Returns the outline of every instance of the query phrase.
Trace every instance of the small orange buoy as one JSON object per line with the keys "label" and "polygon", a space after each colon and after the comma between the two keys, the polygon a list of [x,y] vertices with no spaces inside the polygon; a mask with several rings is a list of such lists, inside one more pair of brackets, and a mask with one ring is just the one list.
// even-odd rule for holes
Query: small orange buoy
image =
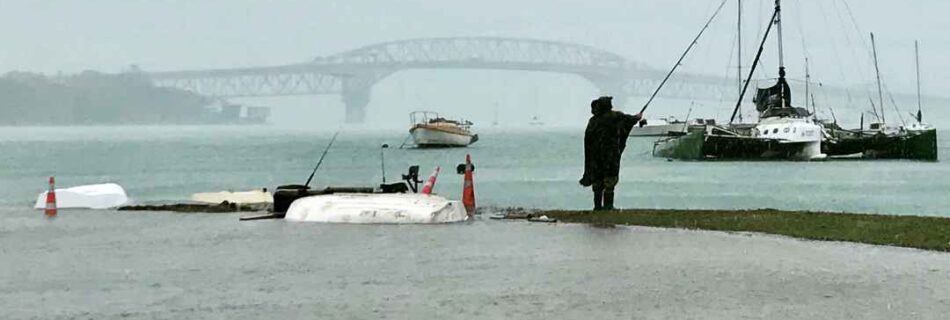
{"label": "small orange buoy", "polygon": [[475,194],[473,180],[473,168],[470,154],[466,154],[466,162],[464,174],[463,190],[462,195],[462,202],[467,212],[470,216],[474,214],[476,208],[475,201]]}
{"label": "small orange buoy", "polygon": [[47,217],[52,218],[57,215],[56,199],[55,188],[55,182],[54,177],[50,176],[49,179],[49,190],[47,193],[46,201],[45,214]]}
{"label": "small orange buoy", "polygon": [[426,194],[427,195],[431,194],[434,188],[437,178],[438,175],[440,171],[440,167],[436,167],[436,168],[432,174],[424,185],[422,189],[422,194]]}

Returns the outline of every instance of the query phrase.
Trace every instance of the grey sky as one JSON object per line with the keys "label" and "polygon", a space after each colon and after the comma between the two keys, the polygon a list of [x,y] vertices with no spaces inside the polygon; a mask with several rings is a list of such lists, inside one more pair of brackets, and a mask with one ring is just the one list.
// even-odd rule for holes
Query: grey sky
{"label": "grey sky", "polygon": [[[420,37],[451,36],[498,36],[540,38],[592,45],[659,68],[667,69],[720,1],[716,0],[504,1],[356,1],[143,1],[115,0],[65,1],[3,0],[0,4],[0,37],[4,42],[0,55],[0,72],[15,70],[46,72],[75,72],[87,69],[116,72],[134,63],[146,70],[164,70],[271,65],[299,62],[377,42]],[[949,0],[785,0],[786,63],[791,77],[801,77],[803,62],[802,34],[807,35],[804,42],[812,62],[813,77],[827,83],[861,83],[870,80],[874,70],[868,59],[867,32],[877,33],[883,70],[890,87],[896,91],[913,91],[913,39],[921,40],[925,91],[935,93],[950,83],[944,76],[950,71],[950,63],[942,59],[950,44],[944,30],[950,30],[950,22],[941,16],[950,11]],[[683,67],[684,71],[734,76],[734,63],[731,58],[735,26],[735,0],[730,0],[724,11]],[[772,5],[772,0],[744,0],[746,13],[744,56],[751,60],[753,46]],[[415,77],[454,76],[454,72],[412,72],[382,84],[378,91],[423,90],[417,87],[393,89],[399,85],[408,86]],[[766,48],[766,71],[774,73],[775,45]],[[580,91],[571,95],[570,101],[586,99],[590,86],[578,80]],[[567,81],[557,78],[531,75],[524,81]],[[855,31],[844,3],[848,3],[861,31]],[[474,74],[491,78],[492,72],[457,72],[466,78]],[[527,76],[505,73],[514,79]]]}

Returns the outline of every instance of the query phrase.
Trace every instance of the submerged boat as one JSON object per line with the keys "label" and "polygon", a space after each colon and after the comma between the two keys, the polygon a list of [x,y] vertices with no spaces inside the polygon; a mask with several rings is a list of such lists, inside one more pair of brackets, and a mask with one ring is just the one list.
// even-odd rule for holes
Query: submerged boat
{"label": "submerged boat", "polygon": [[[863,128],[863,113],[861,127],[856,130],[844,130],[836,125],[830,126],[826,124],[825,129],[827,139],[823,149],[829,156],[872,159],[899,159],[933,161],[938,161],[937,131],[934,127],[923,122],[920,94],[919,67],[919,59],[915,59],[917,67],[917,99],[918,109],[916,115],[912,114],[915,121],[909,125],[897,126],[891,126],[886,123],[884,116],[885,112],[880,73],[877,64],[876,46],[872,33],[871,38],[878,84],[880,111],[875,110],[874,114],[879,116],[879,122],[870,124],[868,131]],[[915,41],[915,56],[919,56],[917,46]]]}
{"label": "submerged boat", "polygon": [[478,140],[478,135],[471,131],[472,122],[464,120],[451,120],[441,117],[438,113],[426,111],[418,111],[410,114],[410,118],[412,127],[409,131],[417,147],[464,147],[470,145]]}
{"label": "submerged boat", "polygon": [[938,161],[937,135],[936,130],[932,128],[927,130],[906,130],[893,134],[888,134],[882,131],[876,132],[836,130],[822,146],[823,151],[832,157],[876,159],[900,159],[934,161]]}
{"label": "submerged boat", "polygon": [[[813,115],[803,108],[792,106],[791,92],[785,77],[785,69],[780,46],[778,79],[776,83],[770,87],[758,89],[753,99],[759,114],[759,121],[753,125],[730,125],[735,117],[751,79],[746,80],[738,99],[729,126],[705,125],[703,129],[689,132],[681,136],[662,139],[654,144],[653,156],[686,160],[724,159],[737,160],[763,160],[767,159],[786,160],[811,160],[822,159],[826,157],[822,150],[822,127],[813,119]],[[764,43],[773,25],[778,26],[779,40],[781,40],[781,10],[780,1],[776,0],[774,12],[749,73],[750,78],[759,62]]]}

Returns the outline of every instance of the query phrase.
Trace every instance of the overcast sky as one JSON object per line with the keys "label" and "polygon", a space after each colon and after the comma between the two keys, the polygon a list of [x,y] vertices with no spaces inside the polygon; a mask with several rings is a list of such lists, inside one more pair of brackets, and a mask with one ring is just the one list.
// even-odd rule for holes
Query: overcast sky
{"label": "overcast sky", "polygon": [[[673,0],[655,1],[621,0],[587,1],[548,0],[530,1],[490,0],[473,1],[419,0],[395,1],[370,0],[314,1],[150,1],[114,0],[64,1],[4,0],[0,2],[0,71],[73,72],[90,69],[116,73],[135,63],[145,70],[167,70],[240,67],[294,63],[384,41],[425,37],[480,36],[523,37],[572,42],[595,46],[659,68],[668,69],[718,4],[720,0]],[[950,64],[944,57],[950,46],[950,18],[950,0],[785,0],[784,5],[786,63],[791,77],[801,77],[806,50],[810,58],[813,77],[826,83],[845,84],[864,83],[874,78],[867,33],[876,32],[883,75],[893,91],[913,91],[913,40],[920,39],[925,92],[936,94],[949,84]],[[578,105],[596,93],[588,83],[567,76],[481,71],[413,71],[395,75],[377,86],[371,107],[381,110],[381,99],[392,99],[397,115],[420,104],[461,104],[429,97],[431,92],[452,91],[449,87],[424,86],[419,79],[441,79],[442,86],[469,85],[474,77],[481,91],[493,92],[492,79],[503,77],[517,83],[530,82],[534,85],[471,104],[532,105],[517,116],[524,117],[537,112],[540,104],[565,100]],[[723,12],[685,63],[683,70],[733,77],[736,0],[729,0]],[[744,56],[751,61],[753,48],[773,5],[771,0],[745,0]],[[771,41],[765,55],[767,71],[774,73],[776,47]],[[317,98],[285,104],[338,104],[338,98]],[[565,95],[550,98],[547,82],[558,88],[579,87]],[[576,110],[550,117],[570,119],[584,112]],[[470,91],[446,93],[458,100]],[[284,104],[270,98],[266,104]],[[510,90],[510,83],[497,91]]]}

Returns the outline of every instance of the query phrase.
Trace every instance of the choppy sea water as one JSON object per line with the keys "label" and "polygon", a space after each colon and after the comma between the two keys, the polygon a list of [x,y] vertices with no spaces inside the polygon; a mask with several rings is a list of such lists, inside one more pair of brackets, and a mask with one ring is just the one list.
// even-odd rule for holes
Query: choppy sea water
{"label": "choppy sea water", "polygon": [[[440,226],[328,225],[274,221],[239,222],[237,214],[126,213],[107,210],[64,210],[52,221],[30,207],[53,174],[61,186],[106,182],[121,183],[136,202],[185,200],[194,192],[250,189],[304,181],[333,132],[281,130],[267,127],[99,127],[95,128],[1,128],[0,137],[0,318],[78,319],[285,318],[721,318],[942,318],[950,309],[950,255],[852,244],[806,242],[781,238],[642,228],[595,229],[587,226],[493,221],[480,216],[475,222]],[[950,164],[901,161],[754,162],[671,162],[649,156],[652,139],[630,139],[618,191],[618,204],[625,207],[672,208],[772,208],[948,216]],[[460,194],[461,178],[450,170],[470,152],[474,159],[477,197],[480,205],[552,208],[587,208],[589,193],[576,184],[582,167],[581,129],[482,130],[480,142],[468,149],[430,150],[398,149],[405,131],[343,132],[316,176],[316,185],[367,185],[380,183],[380,144],[394,146],[385,151],[387,176],[393,181],[409,164],[420,164],[424,176],[438,164],[444,168],[435,190],[454,199]]]}
{"label": "choppy sea water", "polygon": [[[110,182],[120,183],[136,201],[182,200],[197,192],[252,189],[304,182],[333,132],[282,130],[270,127],[98,127],[90,128],[1,128],[0,135],[0,206],[7,211],[27,207],[46,186],[46,176],[55,175],[60,186]],[[683,162],[651,157],[653,138],[631,138],[624,158],[616,204],[630,208],[769,208],[893,214],[950,215],[950,161],[935,162],[891,161],[759,162]],[[454,168],[470,152],[476,165],[475,183],[479,205],[549,208],[589,208],[589,192],[577,185],[583,166],[582,129],[561,128],[530,130],[482,130],[481,140],[469,148],[428,150],[398,149],[407,134],[401,131],[343,132],[327,156],[314,181],[317,186],[375,185],[381,182],[380,146],[385,143],[392,147],[384,151],[388,181],[397,180],[410,164],[420,164],[423,180],[437,165],[445,168],[437,184],[437,193],[456,198],[461,194],[461,177],[454,174]],[[947,156],[950,146],[946,138],[940,141],[940,153]]]}

